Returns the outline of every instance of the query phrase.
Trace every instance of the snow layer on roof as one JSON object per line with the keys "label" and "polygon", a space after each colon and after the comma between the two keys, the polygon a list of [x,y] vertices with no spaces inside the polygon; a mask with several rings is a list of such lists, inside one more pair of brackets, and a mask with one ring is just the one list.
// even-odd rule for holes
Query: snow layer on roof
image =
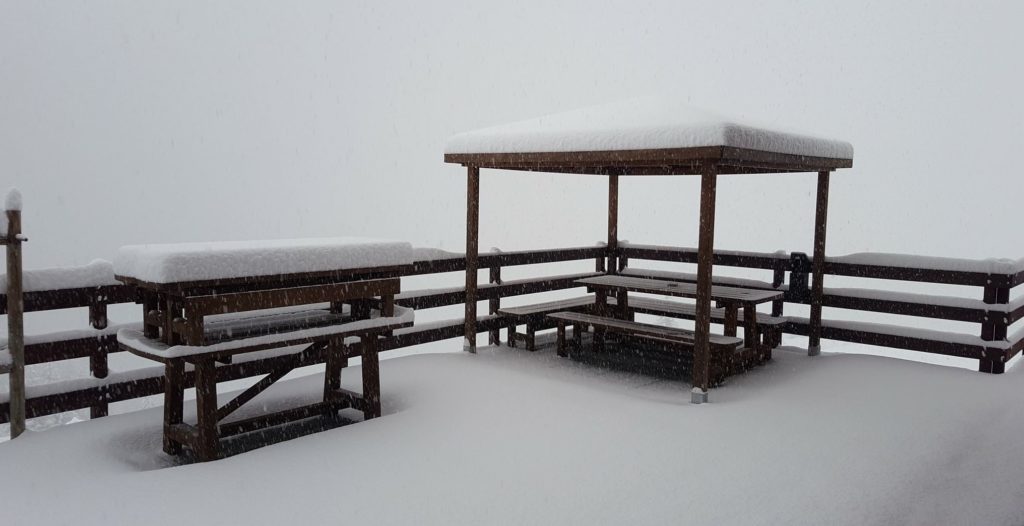
{"label": "snow layer on roof", "polygon": [[114,263],[114,271],[118,275],[155,283],[167,283],[310,272],[314,272],[412,264],[414,251],[408,242],[354,237],[333,238],[284,239],[276,240],[135,245],[121,247]]}
{"label": "snow layer on roof", "polygon": [[[74,267],[56,267],[25,271],[23,275],[23,290],[26,292],[78,288],[96,287],[121,284],[114,277],[113,265],[108,261],[97,259],[84,266]],[[8,283],[5,274],[0,274],[0,294],[6,293]]]}
{"label": "snow layer on roof", "polygon": [[655,97],[644,97],[570,111],[454,135],[446,142],[445,153],[453,154],[594,151],[605,151],[726,146],[788,154],[830,158],[853,159],[853,146],[848,142],[815,137],[799,133],[749,124],[689,106],[674,99]]}
{"label": "snow layer on roof", "polygon": [[962,272],[974,272],[992,274],[1014,274],[1024,271],[1024,258],[1015,260],[1004,258],[993,258],[981,260],[926,256],[890,253],[856,253],[843,256],[826,258],[828,262],[851,264],[872,265],[939,270]]}

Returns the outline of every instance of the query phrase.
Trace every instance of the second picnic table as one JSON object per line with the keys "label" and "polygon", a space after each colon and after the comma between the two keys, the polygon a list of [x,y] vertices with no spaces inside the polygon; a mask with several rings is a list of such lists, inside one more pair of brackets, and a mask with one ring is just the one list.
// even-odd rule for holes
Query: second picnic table
{"label": "second picnic table", "polygon": [[[610,312],[607,297],[612,294],[616,299],[615,309],[618,313],[620,318],[625,319],[630,316],[628,293],[633,292],[694,299],[698,296],[696,284],[617,275],[604,275],[580,279],[575,282],[593,289],[596,297],[595,308],[598,316],[607,316]],[[783,292],[714,285],[711,289],[711,300],[723,305],[725,312],[725,336],[736,336],[740,308],[743,308],[744,332],[744,348],[756,349],[759,334],[756,309],[757,305],[783,298]],[[601,345],[600,336],[594,344]]]}
{"label": "second picnic table", "polygon": [[[189,445],[201,461],[219,457],[219,438],[321,414],[330,415],[345,407],[359,408],[367,419],[381,415],[377,339],[412,324],[413,311],[394,306],[394,295],[400,291],[400,276],[411,263],[411,248],[407,243],[346,238],[131,246],[122,248],[114,268],[119,280],[137,287],[143,308],[143,331],[123,330],[118,334],[119,346],[132,353],[165,364],[164,451],[172,454]],[[299,365],[326,361],[323,402],[229,423],[219,422]],[[305,348],[223,406],[217,407],[217,362],[228,363],[239,354],[301,345]],[[186,363],[194,367],[197,398],[197,424],[191,425],[182,422]],[[340,388],[340,373],[349,358],[362,357],[362,393]],[[348,345],[346,338],[359,340]]]}

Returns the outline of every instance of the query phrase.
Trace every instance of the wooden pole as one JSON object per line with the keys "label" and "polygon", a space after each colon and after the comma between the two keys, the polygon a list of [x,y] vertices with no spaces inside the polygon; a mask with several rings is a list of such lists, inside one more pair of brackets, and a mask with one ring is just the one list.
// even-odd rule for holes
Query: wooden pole
{"label": "wooden pole", "polygon": [[9,375],[10,438],[14,439],[23,433],[26,427],[25,392],[25,379],[24,332],[23,321],[24,305],[23,301],[21,231],[21,210],[6,210],[7,224],[6,257],[8,286],[7,290],[8,346],[12,359],[12,365]]}
{"label": "wooden pole", "polygon": [[472,353],[476,353],[477,275],[478,271],[479,189],[479,168],[475,166],[468,166],[467,191],[466,255],[465,314],[464,320],[465,328],[465,336],[463,350]]}
{"label": "wooden pole", "polygon": [[[503,283],[501,275],[501,266],[496,265],[489,268],[489,283],[499,285]],[[489,300],[488,307],[488,314],[492,315],[497,315],[501,307],[501,297],[494,297]],[[489,331],[488,345],[500,345],[500,329],[496,328]],[[491,253],[501,253],[500,249],[496,248],[492,248]]]}
{"label": "wooden pole", "polygon": [[812,286],[808,356],[815,356],[820,354],[821,326],[823,297],[823,283],[825,256],[827,216],[829,185],[830,171],[820,171],[818,175],[813,259],[812,266],[813,281]]}
{"label": "wooden pole", "polygon": [[692,403],[704,403],[708,401],[708,390],[710,386],[710,341],[711,295],[717,174],[717,167],[713,163],[702,166],[700,203],[696,310],[695,323],[695,343],[693,367],[693,388],[691,398]]}
{"label": "wooden pole", "polygon": [[609,273],[616,274],[618,267],[615,255],[618,249],[617,227],[618,219],[618,199],[619,175],[609,175],[608,204],[607,246],[608,258],[608,263],[607,268]]}

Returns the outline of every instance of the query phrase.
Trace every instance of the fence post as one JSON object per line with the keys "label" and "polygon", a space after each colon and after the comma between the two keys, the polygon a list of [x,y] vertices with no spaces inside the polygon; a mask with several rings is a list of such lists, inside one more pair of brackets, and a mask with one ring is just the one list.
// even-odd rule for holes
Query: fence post
{"label": "fence post", "polygon": [[[780,260],[773,270],[773,276],[772,287],[777,289],[783,285],[785,281],[786,267],[785,263]],[[784,299],[780,299],[772,302],[772,316],[777,317],[781,317],[784,313]]]}
{"label": "fence post", "polygon": [[[95,351],[89,357],[89,369],[92,376],[99,379],[106,378],[109,373],[108,361],[109,347],[108,338],[102,338]],[[108,325],[106,297],[95,295],[90,299],[89,312],[89,322],[93,329],[100,330],[105,329]],[[98,404],[90,407],[90,418],[100,418],[108,415],[109,405],[105,400]]]}
{"label": "fence post", "polygon": [[13,362],[9,375],[9,390],[10,434],[11,439],[16,438],[24,432],[26,415],[25,402],[25,370],[23,312],[24,312],[22,274],[22,242],[27,240],[21,234],[21,197],[17,190],[12,190],[8,195],[5,203],[7,224],[6,239],[7,288],[8,348]]}
{"label": "fence post", "polygon": [[[990,310],[981,328],[981,338],[985,341],[998,341],[1005,340],[1007,336],[1007,326],[1005,314],[993,319],[993,314]],[[985,351],[984,357],[979,360],[979,371],[994,374],[1000,374],[1005,372],[1005,351],[993,349]],[[1008,287],[992,285],[989,279],[989,284],[984,287],[983,301],[987,304],[1008,304],[1010,290]]]}
{"label": "fence post", "polygon": [[[501,265],[495,265],[489,268],[489,283],[495,285],[500,285],[503,283],[501,275]],[[501,300],[500,296],[496,296],[489,299],[489,314],[493,316],[498,314],[501,304]],[[490,330],[488,339],[489,345],[500,345],[500,328],[495,328]],[[495,247],[491,247],[491,253],[501,253],[501,250]]]}
{"label": "fence post", "polygon": [[809,300],[810,292],[808,284],[808,278],[810,267],[810,261],[808,257],[805,253],[795,252],[790,254],[790,260],[791,264],[789,288],[785,300],[793,302],[805,302]]}

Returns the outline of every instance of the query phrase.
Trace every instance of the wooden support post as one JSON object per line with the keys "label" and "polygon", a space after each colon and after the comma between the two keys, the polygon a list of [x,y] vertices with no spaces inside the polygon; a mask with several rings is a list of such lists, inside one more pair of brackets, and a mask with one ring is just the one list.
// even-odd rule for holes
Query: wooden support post
{"label": "wooden support post", "polygon": [[216,365],[213,358],[199,358],[195,364],[195,380],[197,415],[197,439],[195,445],[195,452],[199,461],[209,461],[216,460],[219,454],[219,438],[217,416],[218,405],[217,394]]}
{"label": "wooden support post", "polygon": [[[981,331],[981,338],[985,341],[998,341],[1005,340],[1007,336],[1007,325],[1005,316],[999,316],[995,318],[988,317],[982,324]],[[994,374],[1001,374],[1005,372],[1006,352],[994,349],[990,351],[986,351],[984,357],[979,360],[979,371]],[[1010,289],[1006,287],[1000,287],[989,285],[984,287],[983,301],[987,304],[1008,304]]]}
{"label": "wooden support post", "polygon": [[[90,355],[89,360],[90,374],[95,378],[105,378],[109,375],[108,358],[109,349],[105,346],[97,346],[96,351]],[[102,298],[94,297],[90,300],[89,311],[89,322],[94,329],[101,330],[106,328],[108,324],[107,311],[107,305],[102,302]],[[105,401],[90,407],[90,418],[100,418],[108,415],[109,410],[108,403]],[[116,343],[112,346],[117,348]]]}
{"label": "wooden support post", "polygon": [[608,195],[608,214],[607,237],[607,248],[608,258],[607,271],[612,274],[617,274],[619,268],[616,260],[618,249],[618,232],[617,228],[618,220],[618,197],[619,175],[608,175],[609,182]]}
{"label": "wooden support post", "polygon": [[175,440],[171,438],[171,429],[183,422],[184,380],[184,362],[179,359],[168,360],[165,365],[164,388],[165,392],[164,403],[164,416],[163,449],[165,453],[172,455],[181,453],[181,444]]}
{"label": "wooden support post", "polygon": [[[501,270],[501,266],[492,266],[489,271],[489,284],[502,284]],[[488,313],[493,316],[498,314],[498,311],[501,307],[501,297],[494,297],[489,300],[488,307]],[[489,336],[488,341],[489,345],[500,345],[500,328],[494,328],[489,331]],[[496,249],[492,249],[492,251],[501,252]]]}
{"label": "wooden support post", "polygon": [[717,167],[713,164],[702,165],[698,253],[696,312],[694,346],[692,403],[703,403],[708,401],[708,390],[710,386],[710,343],[711,295],[717,174]]}
{"label": "wooden support post", "polygon": [[758,353],[760,337],[758,333],[756,305],[752,303],[744,304],[744,347],[749,348],[756,356]]}
{"label": "wooden support post", "polygon": [[466,290],[464,326],[464,338],[463,350],[472,353],[476,353],[476,321],[477,299],[477,285],[479,230],[479,167],[469,166],[467,182],[467,212],[466,235]]}
{"label": "wooden support post", "polygon": [[[595,296],[595,315],[603,317],[608,316],[607,291],[603,288],[595,288],[594,292]],[[605,349],[605,328],[595,326],[592,338],[592,348],[597,353],[602,353]]]}
{"label": "wooden support post", "polygon": [[[325,372],[323,398],[323,402],[326,404],[332,400],[333,393],[339,389],[341,384],[341,375],[345,359],[343,356],[343,341],[332,341],[327,344],[325,360]],[[329,407],[325,409],[324,416],[332,416],[338,412],[335,408]]]}
{"label": "wooden support post", "polygon": [[725,305],[724,335],[735,337],[737,333],[738,317],[738,304],[731,302]]}
{"label": "wooden support post", "polygon": [[362,368],[364,411],[364,419],[366,420],[378,417],[382,415],[381,400],[379,358],[378,354],[379,350],[378,337],[375,333],[362,337],[363,352],[362,357]]}
{"label": "wooden support post", "polygon": [[[773,276],[772,287],[777,290],[785,283],[785,279],[786,269],[782,262],[779,262],[773,272]],[[772,316],[777,317],[783,316],[784,312],[784,299],[780,299],[772,302]]]}
{"label": "wooden support post", "polygon": [[11,439],[16,438],[26,430],[24,331],[23,320],[24,310],[22,272],[22,259],[21,214],[20,210],[6,210],[7,225],[6,254],[7,278],[8,282],[7,294],[8,348],[13,362],[9,373],[9,393],[10,435]]}
{"label": "wooden support post", "polygon": [[826,240],[828,199],[830,171],[822,171],[818,173],[813,256],[812,270],[813,280],[812,285],[808,356],[820,355],[821,324],[822,316],[824,267]]}
{"label": "wooden support post", "polygon": [[143,311],[144,315],[143,320],[143,330],[145,338],[155,339],[159,339],[160,326],[154,323],[151,318],[159,309],[158,295],[154,292],[143,290],[142,295]]}
{"label": "wooden support post", "polygon": [[558,320],[557,327],[556,353],[558,356],[565,357],[567,356],[566,345],[566,322],[563,320]]}

